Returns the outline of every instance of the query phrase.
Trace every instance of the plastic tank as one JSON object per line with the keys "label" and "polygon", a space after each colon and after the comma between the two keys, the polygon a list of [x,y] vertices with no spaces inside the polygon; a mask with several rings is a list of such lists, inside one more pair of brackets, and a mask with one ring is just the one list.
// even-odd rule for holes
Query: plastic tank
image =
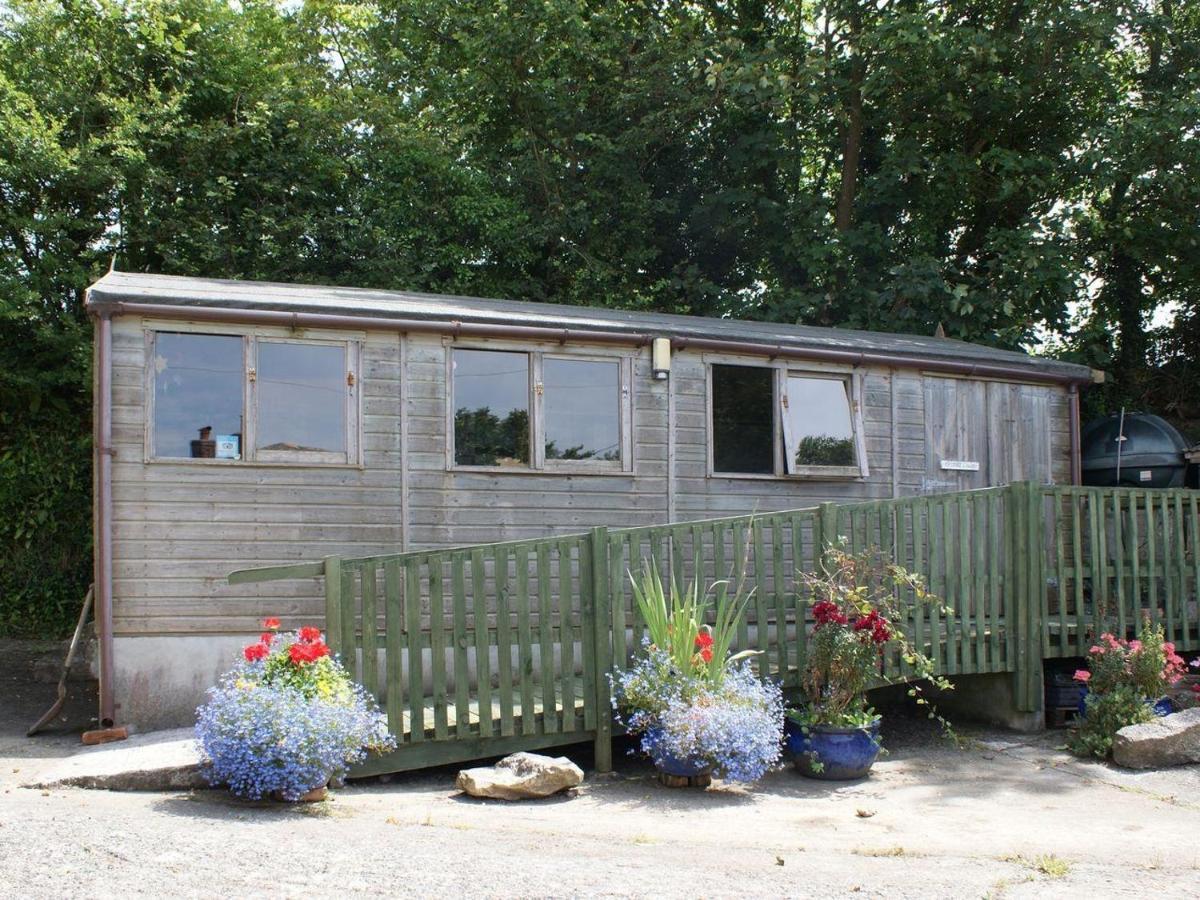
{"label": "plastic tank", "polygon": [[1126,413],[1123,418],[1117,414],[1091,421],[1082,429],[1081,442],[1082,480],[1084,485],[1103,486],[1130,486],[1150,488],[1184,487],[1188,463],[1182,453],[1189,444],[1174,427],[1156,415],[1141,413]]}

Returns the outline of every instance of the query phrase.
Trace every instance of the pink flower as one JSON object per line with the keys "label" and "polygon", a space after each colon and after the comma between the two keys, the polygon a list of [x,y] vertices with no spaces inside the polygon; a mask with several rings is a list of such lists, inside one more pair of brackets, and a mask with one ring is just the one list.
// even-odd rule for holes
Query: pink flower
{"label": "pink flower", "polygon": [[[1142,642],[1136,639],[1131,641],[1128,646],[1130,650],[1136,652],[1140,651],[1142,647]],[[1164,648],[1170,645],[1164,644]]]}
{"label": "pink flower", "polygon": [[1091,679],[1091,672],[1087,670],[1077,670],[1074,674],[1073,678],[1077,681],[1085,684]]}
{"label": "pink flower", "polygon": [[1089,650],[1089,654],[1101,655],[1105,652],[1105,648],[1099,645],[1093,645]]}

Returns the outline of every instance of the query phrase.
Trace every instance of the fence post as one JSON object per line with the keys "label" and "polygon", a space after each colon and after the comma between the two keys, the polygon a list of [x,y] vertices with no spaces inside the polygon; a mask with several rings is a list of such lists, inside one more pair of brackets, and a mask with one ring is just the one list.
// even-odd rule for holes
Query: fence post
{"label": "fence post", "polygon": [[589,561],[591,570],[590,581],[593,606],[594,646],[594,676],[596,712],[595,765],[598,772],[605,773],[612,771],[612,724],[613,718],[611,688],[609,678],[613,665],[609,579],[609,545],[607,527],[598,527],[591,530]]}
{"label": "fence post", "polygon": [[1016,571],[1018,607],[1017,622],[1017,644],[1018,658],[1015,676],[1017,684],[1017,709],[1032,713],[1043,709],[1042,659],[1045,595],[1046,588],[1043,567],[1045,526],[1041,487],[1035,482],[1024,482],[1012,486],[1014,505],[1019,527],[1015,544],[1018,555]]}
{"label": "fence post", "polygon": [[[324,557],[325,624],[326,637],[329,645],[340,652],[344,652],[342,641],[341,592],[341,558],[334,556]],[[353,669],[354,660],[350,660],[350,665]]]}
{"label": "fence post", "polygon": [[820,558],[823,563],[829,550],[837,543],[839,537],[838,530],[838,508],[835,502],[824,502],[819,505],[818,516],[820,531]]}

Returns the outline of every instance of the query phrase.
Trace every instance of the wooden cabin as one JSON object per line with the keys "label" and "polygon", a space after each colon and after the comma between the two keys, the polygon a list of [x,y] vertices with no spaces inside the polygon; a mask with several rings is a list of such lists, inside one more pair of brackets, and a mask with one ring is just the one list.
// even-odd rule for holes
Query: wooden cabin
{"label": "wooden cabin", "polygon": [[101,651],[101,718],[150,727],[189,722],[197,703],[265,615],[279,615],[287,626],[321,620],[320,585],[264,584],[253,597],[225,582],[231,570],[337,555],[364,555],[576,532],[595,525],[631,526],[996,485],[1019,480],[1069,484],[1078,477],[1078,388],[1092,379],[1086,367],[941,338],[338,287],[243,282],[112,272],[90,287],[87,304],[96,321],[96,575]]}

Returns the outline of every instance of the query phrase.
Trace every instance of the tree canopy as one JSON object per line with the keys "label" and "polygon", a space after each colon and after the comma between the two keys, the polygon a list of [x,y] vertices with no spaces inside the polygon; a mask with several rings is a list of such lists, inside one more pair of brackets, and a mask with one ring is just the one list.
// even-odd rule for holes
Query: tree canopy
{"label": "tree canopy", "polygon": [[[1001,346],[1042,348],[1109,370],[1112,383],[1088,396],[1093,411],[1130,403],[1188,424],[1200,420],[1195,392],[1200,326],[1200,4],[1166,0],[694,0],[368,0],[6,0],[0,7],[0,468],[23,490],[0,489],[0,547],[33,540],[25,517],[30,447],[76,466],[73,478],[43,484],[42,504],[86,503],[91,334],[82,310],[82,290],[109,267],[222,277],[322,282],[929,333],[940,324],[948,335]],[[0,594],[28,589],[0,577]]]}

